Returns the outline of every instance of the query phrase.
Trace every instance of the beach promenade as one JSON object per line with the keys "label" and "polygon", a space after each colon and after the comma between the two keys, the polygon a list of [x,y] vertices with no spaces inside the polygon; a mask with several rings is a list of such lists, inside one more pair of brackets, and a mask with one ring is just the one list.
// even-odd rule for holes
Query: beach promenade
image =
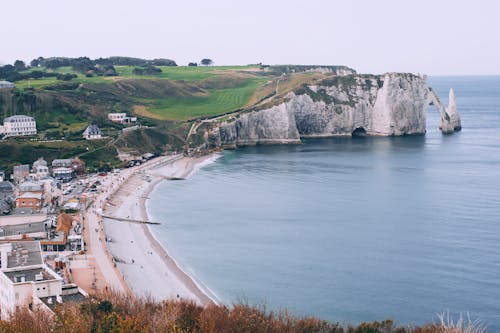
{"label": "beach promenade", "polygon": [[[196,166],[213,157],[210,156],[198,157],[186,157],[176,155],[156,158],[139,166],[123,170],[118,173],[110,173],[104,177],[96,176],[92,181],[100,180],[100,191],[90,203],[84,213],[86,228],[87,254],[96,265],[96,289],[103,291],[111,290],[139,297],[151,297],[156,300],[171,298],[192,300],[200,304],[207,304],[215,302],[204,293],[190,276],[183,271],[175,261],[155,238],[146,224],[126,221],[123,219],[146,221],[150,219],[146,210],[146,201],[154,187],[160,182],[170,178],[187,178],[195,170]],[[113,218],[102,218],[103,214]],[[99,281],[100,276],[106,281]]]}

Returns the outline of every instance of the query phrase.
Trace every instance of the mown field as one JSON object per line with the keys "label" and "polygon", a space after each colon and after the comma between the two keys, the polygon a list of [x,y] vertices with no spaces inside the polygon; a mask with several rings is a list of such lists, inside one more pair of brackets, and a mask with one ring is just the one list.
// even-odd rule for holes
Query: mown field
{"label": "mown field", "polygon": [[139,100],[146,108],[147,113],[143,115],[151,115],[157,119],[176,121],[185,121],[197,118],[210,117],[215,116],[243,108],[247,103],[260,85],[267,81],[267,79],[259,78],[249,78],[239,85],[231,88],[219,89],[208,89],[205,96],[176,97],[159,99]]}

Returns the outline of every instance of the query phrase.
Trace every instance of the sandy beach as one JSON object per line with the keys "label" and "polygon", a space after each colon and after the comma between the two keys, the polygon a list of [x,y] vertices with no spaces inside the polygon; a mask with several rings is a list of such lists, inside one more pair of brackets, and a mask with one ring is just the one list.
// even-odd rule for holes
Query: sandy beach
{"label": "sandy beach", "polygon": [[202,163],[214,158],[214,154],[201,157],[187,157],[179,156],[158,158],[143,166],[132,171],[125,170],[117,174],[107,177],[115,177],[115,183],[121,182],[121,186],[108,197],[107,203],[103,208],[102,214],[113,218],[102,217],[107,246],[130,291],[138,297],[151,297],[156,300],[161,300],[171,298],[179,298],[192,300],[204,305],[215,302],[197,286],[190,276],[181,269],[175,261],[155,238],[146,223],[125,221],[119,218],[141,221],[150,221],[146,208],[146,201],[154,188],[158,183],[170,178],[186,178]]}

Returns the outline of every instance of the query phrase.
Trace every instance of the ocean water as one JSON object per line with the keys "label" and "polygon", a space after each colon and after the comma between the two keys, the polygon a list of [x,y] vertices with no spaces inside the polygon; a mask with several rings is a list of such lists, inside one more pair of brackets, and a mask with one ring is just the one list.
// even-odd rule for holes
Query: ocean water
{"label": "ocean water", "polygon": [[447,104],[449,86],[455,89],[464,130],[451,136],[444,136],[438,131],[439,117],[435,108],[429,110],[426,136],[383,138],[341,138],[309,140],[298,146],[253,147],[224,152],[216,162],[202,168],[188,180],[161,183],[153,193],[148,205],[154,219],[165,222],[152,230],[185,270],[227,304],[244,301],[276,310],[285,308],[298,316],[313,315],[330,320],[354,323],[392,318],[399,324],[419,324],[437,321],[436,314],[444,312],[469,314],[472,318],[478,318],[493,331],[500,331],[500,77],[431,77],[429,82]]}

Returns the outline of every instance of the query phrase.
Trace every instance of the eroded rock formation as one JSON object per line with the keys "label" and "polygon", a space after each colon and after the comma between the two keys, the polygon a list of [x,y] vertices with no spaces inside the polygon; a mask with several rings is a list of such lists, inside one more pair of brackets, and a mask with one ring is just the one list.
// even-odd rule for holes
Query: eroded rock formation
{"label": "eroded rock formation", "polygon": [[343,135],[366,135],[393,136],[425,134],[427,109],[430,103],[435,104],[441,115],[441,129],[444,134],[449,134],[461,128],[453,90],[450,91],[450,100],[448,108],[444,108],[437,95],[420,76],[403,73],[388,73],[382,76],[368,75],[356,75],[336,76],[321,81],[314,85],[306,85],[287,94],[285,99],[279,104],[269,108],[242,113],[232,120],[221,124],[212,130],[207,137],[211,146],[233,147],[247,145],[297,143],[304,137],[327,137]]}

